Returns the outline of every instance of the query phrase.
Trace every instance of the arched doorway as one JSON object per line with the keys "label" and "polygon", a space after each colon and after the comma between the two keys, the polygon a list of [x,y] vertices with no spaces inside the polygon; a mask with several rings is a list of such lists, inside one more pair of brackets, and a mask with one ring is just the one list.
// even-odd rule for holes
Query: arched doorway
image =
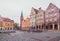
{"label": "arched doorway", "polygon": [[56,23],[54,26],[55,31],[56,30],[58,30],[58,25]]}
{"label": "arched doorway", "polygon": [[51,23],[50,25],[50,30],[54,29],[53,28],[53,25]]}
{"label": "arched doorway", "polygon": [[48,25],[46,25],[46,29],[48,30]]}
{"label": "arched doorway", "polygon": [[38,30],[38,24],[36,27],[36,30]]}

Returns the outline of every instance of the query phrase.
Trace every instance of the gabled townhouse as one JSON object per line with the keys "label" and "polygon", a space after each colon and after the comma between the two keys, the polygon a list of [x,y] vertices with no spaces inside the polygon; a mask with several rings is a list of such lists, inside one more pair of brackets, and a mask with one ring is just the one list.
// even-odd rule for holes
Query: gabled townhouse
{"label": "gabled townhouse", "polygon": [[39,30],[43,30],[44,28],[44,24],[45,26],[44,22],[45,24],[45,14],[44,10],[43,10],[40,8],[39,7],[38,13],[36,15],[36,28]]}
{"label": "gabled townhouse", "polygon": [[60,12],[58,7],[51,3],[50,3],[48,7],[45,12],[45,19],[46,29],[51,30],[59,30],[60,28]]}
{"label": "gabled townhouse", "polygon": [[30,26],[32,30],[36,30],[36,13],[38,13],[38,10],[32,7],[30,15]]}

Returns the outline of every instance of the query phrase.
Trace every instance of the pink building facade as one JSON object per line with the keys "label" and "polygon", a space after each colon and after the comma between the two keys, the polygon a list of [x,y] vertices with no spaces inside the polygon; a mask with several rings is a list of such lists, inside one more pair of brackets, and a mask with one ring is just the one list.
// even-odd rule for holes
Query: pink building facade
{"label": "pink building facade", "polygon": [[53,4],[51,2],[45,12],[45,23],[46,29],[53,30],[59,30],[60,28],[60,21],[59,23],[60,19],[60,12],[58,8],[59,7],[57,7]]}

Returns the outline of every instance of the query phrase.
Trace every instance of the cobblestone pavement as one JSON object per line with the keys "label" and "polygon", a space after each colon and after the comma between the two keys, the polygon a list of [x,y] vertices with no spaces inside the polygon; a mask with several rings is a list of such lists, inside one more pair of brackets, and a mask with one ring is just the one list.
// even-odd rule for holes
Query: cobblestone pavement
{"label": "cobblestone pavement", "polygon": [[[5,34],[4,33],[0,34],[0,41],[41,41],[41,40],[29,37],[28,34],[29,33],[22,32],[17,32],[17,33]],[[30,35],[31,34],[29,34],[29,35]],[[26,35],[26,36],[25,37],[25,35]]]}
{"label": "cobblestone pavement", "polygon": [[38,33],[32,32],[27,32],[17,31],[16,33],[4,34],[0,34],[0,41],[60,41],[60,31],[55,31],[43,32]]}
{"label": "cobblestone pavement", "polygon": [[58,36],[49,40],[47,41],[60,41],[60,36]]}

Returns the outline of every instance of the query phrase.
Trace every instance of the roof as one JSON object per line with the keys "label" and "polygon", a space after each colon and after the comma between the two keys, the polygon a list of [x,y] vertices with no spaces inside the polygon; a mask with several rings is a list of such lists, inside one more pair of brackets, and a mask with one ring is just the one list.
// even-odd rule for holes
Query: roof
{"label": "roof", "polygon": [[14,21],[8,18],[5,18],[0,16],[0,17],[3,21],[14,22]]}
{"label": "roof", "polygon": [[56,7],[57,9],[59,8],[55,5],[51,3],[50,3],[47,9]]}
{"label": "roof", "polygon": [[35,13],[37,14],[39,10],[38,10],[34,8]]}

